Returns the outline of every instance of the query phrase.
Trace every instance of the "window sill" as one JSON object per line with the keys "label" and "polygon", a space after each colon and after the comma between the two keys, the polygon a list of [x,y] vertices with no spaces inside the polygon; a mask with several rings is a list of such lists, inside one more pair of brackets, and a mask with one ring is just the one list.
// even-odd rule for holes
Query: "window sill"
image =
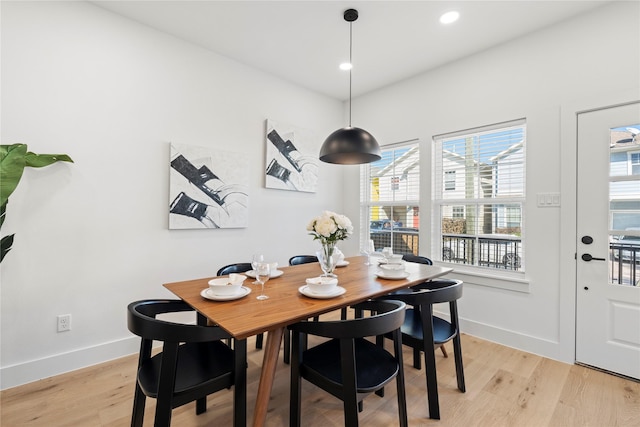
{"label": "window sill", "polygon": [[525,276],[525,272],[510,272],[499,270],[493,270],[485,268],[476,268],[454,263],[434,262],[434,264],[444,267],[453,268],[453,273],[448,273],[459,279],[471,284],[507,290],[517,292],[526,293],[530,292],[529,286],[530,282]]}

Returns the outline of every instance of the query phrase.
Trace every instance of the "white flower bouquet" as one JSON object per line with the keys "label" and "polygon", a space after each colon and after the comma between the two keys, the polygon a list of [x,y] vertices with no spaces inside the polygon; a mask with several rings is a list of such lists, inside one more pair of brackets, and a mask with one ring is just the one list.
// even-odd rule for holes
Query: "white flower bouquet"
{"label": "white flower bouquet", "polygon": [[310,235],[314,236],[314,240],[320,240],[321,244],[334,244],[339,241],[346,239],[353,233],[353,226],[349,218],[343,215],[328,211],[324,211],[321,215],[312,219],[307,226]]}

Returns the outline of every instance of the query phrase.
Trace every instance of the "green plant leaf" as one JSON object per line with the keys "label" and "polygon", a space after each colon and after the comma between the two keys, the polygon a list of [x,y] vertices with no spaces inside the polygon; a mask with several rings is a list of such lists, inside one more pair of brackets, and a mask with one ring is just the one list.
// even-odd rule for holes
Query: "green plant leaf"
{"label": "green plant leaf", "polygon": [[6,202],[0,206],[0,230],[2,226],[3,225],[6,214],[6,209],[8,202],[8,201]]}
{"label": "green plant leaf", "polygon": [[11,249],[11,247],[13,243],[14,238],[14,234],[9,235],[5,236],[0,240],[0,262],[2,261],[5,256]]}
{"label": "green plant leaf", "polygon": [[25,158],[27,151],[27,144],[14,144],[12,145],[0,145],[0,205],[4,205],[17,186],[23,173],[26,162]]}
{"label": "green plant leaf", "polygon": [[26,152],[25,158],[26,166],[33,167],[37,168],[47,166],[53,163],[60,161],[64,161],[73,163],[73,161],[68,155],[62,154],[37,154],[30,152]]}

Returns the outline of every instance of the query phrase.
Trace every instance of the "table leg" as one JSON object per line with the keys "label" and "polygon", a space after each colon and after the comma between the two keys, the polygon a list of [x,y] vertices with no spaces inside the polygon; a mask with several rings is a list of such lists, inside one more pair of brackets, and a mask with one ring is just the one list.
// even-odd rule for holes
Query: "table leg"
{"label": "table leg", "polygon": [[284,328],[279,328],[268,332],[264,350],[264,355],[254,412],[253,423],[253,427],[262,427],[265,423],[270,396],[276,370],[282,338],[284,333]]}

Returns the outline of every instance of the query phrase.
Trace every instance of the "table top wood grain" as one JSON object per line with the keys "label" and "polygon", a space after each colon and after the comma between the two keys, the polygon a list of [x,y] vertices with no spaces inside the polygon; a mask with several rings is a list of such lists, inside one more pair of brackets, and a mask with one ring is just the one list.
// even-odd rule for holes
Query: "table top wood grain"
{"label": "table top wood grain", "polygon": [[243,285],[251,289],[251,293],[240,299],[228,301],[212,301],[201,296],[201,291],[207,288],[211,277],[164,284],[166,288],[238,339],[244,338],[279,328],[374,297],[378,297],[393,291],[411,286],[449,273],[453,269],[442,267],[411,263],[406,263],[406,270],[409,274],[406,279],[397,280],[381,279],[375,275],[381,270],[375,265],[365,266],[366,256],[348,257],[349,264],[334,271],[338,278],[338,286],[345,288],[346,292],[342,296],[326,299],[317,299],[308,297],[300,293],[299,288],[305,285],[305,279],[319,276],[322,272],[318,263],[312,263],[278,268],[284,273],[279,277],[269,279],[265,285],[265,293],[270,298],[266,300],[257,300],[256,296],[260,293],[260,285],[251,284],[255,280],[249,277]]}

